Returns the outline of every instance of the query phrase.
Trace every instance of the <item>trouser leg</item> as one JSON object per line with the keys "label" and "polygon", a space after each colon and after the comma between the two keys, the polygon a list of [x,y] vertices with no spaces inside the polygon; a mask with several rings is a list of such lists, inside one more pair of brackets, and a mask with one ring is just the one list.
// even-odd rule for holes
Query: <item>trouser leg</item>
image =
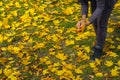
{"label": "trouser leg", "polygon": [[107,31],[107,26],[109,18],[114,6],[113,1],[114,0],[108,0],[110,1],[106,0],[105,8],[103,12],[99,18],[98,17],[97,24],[97,32],[96,39],[97,41],[96,46],[102,49],[103,49],[104,44],[105,42]]}
{"label": "trouser leg", "polygon": [[[91,0],[91,13],[92,15],[95,10],[96,8],[96,1],[95,0]],[[93,25],[94,29],[96,36],[97,34],[97,19],[92,23]]]}

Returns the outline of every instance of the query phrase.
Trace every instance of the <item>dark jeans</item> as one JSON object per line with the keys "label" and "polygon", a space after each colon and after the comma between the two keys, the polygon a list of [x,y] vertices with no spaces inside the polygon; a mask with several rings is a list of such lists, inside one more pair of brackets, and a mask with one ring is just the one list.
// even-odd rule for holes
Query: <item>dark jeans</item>
{"label": "dark jeans", "polygon": [[[114,5],[115,4],[117,0],[105,0],[105,8],[101,15],[93,22],[94,28],[96,35],[96,45],[95,46],[100,48],[103,49],[106,37],[107,32],[107,28],[108,22],[110,15],[112,12]],[[95,10],[96,8],[96,4],[97,5],[95,0],[91,0],[91,12],[92,14]]]}

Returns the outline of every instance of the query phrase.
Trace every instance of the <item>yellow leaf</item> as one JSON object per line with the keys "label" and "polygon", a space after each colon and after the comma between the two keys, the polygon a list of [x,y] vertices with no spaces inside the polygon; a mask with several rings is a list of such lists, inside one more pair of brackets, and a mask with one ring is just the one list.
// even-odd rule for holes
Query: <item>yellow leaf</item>
{"label": "yellow leaf", "polygon": [[118,45],[117,49],[119,49],[120,51],[120,45]]}
{"label": "yellow leaf", "polygon": [[59,20],[55,20],[53,21],[54,25],[59,25],[60,21]]}
{"label": "yellow leaf", "polygon": [[8,60],[13,60],[13,57],[9,57],[11,58],[8,58]]}
{"label": "yellow leaf", "polygon": [[19,18],[21,19],[19,20],[24,21],[29,19],[29,15],[30,14],[26,13]]}
{"label": "yellow leaf", "polygon": [[21,6],[17,0],[15,3],[15,6],[18,8],[22,7]]}
{"label": "yellow leaf", "polygon": [[8,61],[8,59],[6,58],[0,58],[0,63],[3,63]]}
{"label": "yellow leaf", "polygon": [[64,11],[63,9],[64,14],[69,15],[73,14],[73,9],[75,8],[71,7],[67,7]]}
{"label": "yellow leaf", "polygon": [[115,30],[112,28],[108,28],[108,32],[111,33]]}
{"label": "yellow leaf", "polygon": [[97,65],[93,62],[89,63],[89,64],[91,68],[95,68],[96,66]]}
{"label": "yellow leaf", "polygon": [[16,76],[11,75],[12,76],[7,77],[11,80],[18,80]]}
{"label": "yellow leaf", "polygon": [[33,48],[37,49],[40,48],[45,48],[45,43],[37,43]]}
{"label": "yellow leaf", "polygon": [[66,69],[71,69],[69,70],[75,69],[75,66],[71,64],[66,64],[64,65]]}
{"label": "yellow leaf", "polygon": [[16,18],[17,15],[17,10],[15,10],[11,12]]}
{"label": "yellow leaf", "polygon": [[75,31],[78,33],[83,33],[83,32],[85,28],[85,23],[83,23],[82,27],[81,27]]}
{"label": "yellow leaf", "polygon": [[[109,45],[111,46],[109,48],[113,49],[117,48],[113,45]],[[114,43],[112,40],[111,43]]]}
{"label": "yellow leaf", "polygon": [[24,54],[25,53],[19,53],[18,52],[17,57],[22,58]]}
{"label": "yellow leaf", "polygon": [[[71,79],[70,78],[64,75],[60,76],[60,79],[58,80],[69,80]],[[72,79],[70,80],[75,80],[76,79]],[[80,80],[80,79],[79,78],[79,80]]]}
{"label": "yellow leaf", "polygon": [[14,71],[11,75],[17,76],[21,74],[20,73],[19,71]]}
{"label": "yellow leaf", "polygon": [[84,79],[79,76],[81,75],[77,75],[76,79],[74,80],[82,80]]}
{"label": "yellow leaf", "polygon": [[65,41],[66,45],[67,46],[75,44],[74,40],[67,40]]}
{"label": "yellow leaf", "polygon": [[114,57],[118,57],[118,55],[114,52],[110,51],[112,52],[109,52],[110,55],[108,56]]}
{"label": "yellow leaf", "polygon": [[52,8],[55,6],[51,4],[50,3],[49,7]]}
{"label": "yellow leaf", "polygon": [[5,68],[3,72],[7,77],[11,75],[11,74],[14,72],[10,69]]}
{"label": "yellow leaf", "polygon": [[80,57],[84,54],[83,53],[82,51],[78,51],[77,54],[78,57]]}
{"label": "yellow leaf", "polygon": [[55,56],[59,59],[62,60],[66,60],[67,58],[66,54],[65,56],[64,53],[59,53]]}
{"label": "yellow leaf", "polygon": [[4,47],[1,47],[2,52],[3,51],[4,51],[8,50]]}
{"label": "yellow leaf", "polygon": [[64,74],[64,71],[62,70],[57,70],[56,73],[56,75],[60,76]]}
{"label": "yellow leaf", "polygon": [[55,72],[59,69],[57,68],[53,68],[52,67],[51,72]]}
{"label": "yellow leaf", "polygon": [[0,69],[0,74],[2,74],[2,69]]}
{"label": "yellow leaf", "polygon": [[29,5],[26,3],[24,3],[24,7],[27,8],[28,8]]}
{"label": "yellow leaf", "polygon": [[83,54],[81,58],[84,60],[89,60],[90,58],[87,54]]}
{"label": "yellow leaf", "polygon": [[82,74],[84,72],[80,69],[78,68],[74,70],[76,71],[75,72],[78,74]]}
{"label": "yellow leaf", "polygon": [[78,68],[80,69],[84,69],[90,65],[86,64],[84,65],[82,65]]}
{"label": "yellow leaf", "polygon": [[41,80],[56,80],[53,78],[48,77],[46,78],[41,78]]}
{"label": "yellow leaf", "polygon": [[74,35],[69,35],[70,38],[74,38]]}
{"label": "yellow leaf", "polygon": [[[5,17],[6,16],[4,11],[1,15],[1,17]],[[0,10],[1,12],[1,7]],[[4,8],[3,7],[3,9],[4,9]]]}
{"label": "yellow leaf", "polygon": [[49,65],[53,63],[51,61],[47,61],[46,60],[45,64]]}
{"label": "yellow leaf", "polygon": [[55,10],[50,14],[59,14],[59,12]]}
{"label": "yellow leaf", "polygon": [[30,60],[31,56],[27,56],[26,59],[25,57],[21,63],[25,65],[27,65],[31,63],[29,60]]}
{"label": "yellow leaf", "polygon": [[[120,38],[117,37],[116,40],[119,41],[120,41]],[[118,46],[119,46],[119,45],[118,44]]]}
{"label": "yellow leaf", "polygon": [[61,46],[59,45],[53,45],[53,48],[57,49],[61,49]]}
{"label": "yellow leaf", "polygon": [[40,62],[43,63],[44,63],[49,59],[47,58],[40,58]]}
{"label": "yellow leaf", "polygon": [[10,42],[14,39],[12,38],[6,40],[9,42]]}
{"label": "yellow leaf", "polygon": [[[4,11],[5,9],[4,8],[0,8],[0,11]],[[4,15],[5,14],[1,15],[4,16]]]}
{"label": "yellow leaf", "polygon": [[55,52],[49,52],[50,55],[55,55]]}
{"label": "yellow leaf", "polygon": [[9,64],[12,64],[16,61],[10,61]]}
{"label": "yellow leaf", "polygon": [[95,60],[96,64],[97,65],[101,65],[101,61],[98,59]]}
{"label": "yellow leaf", "polygon": [[96,77],[103,77],[103,73],[102,72],[98,72],[94,75],[96,75]]}
{"label": "yellow leaf", "polygon": [[59,41],[58,36],[55,34],[54,34],[50,37],[52,37],[52,40],[56,42],[57,41]]}
{"label": "yellow leaf", "polygon": [[3,6],[3,4],[1,0],[0,2],[0,6]]}
{"label": "yellow leaf", "polygon": [[76,36],[75,39],[76,40],[81,40],[81,37],[80,36]]}
{"label": "yellow leaf", "polygon": [[49,51],[52,52],[56,49],[53,48],[50,48]]}
{"label": "yellow leaf", "polygon": [[1,20],[0,23],[0,28],[1,28],[3,24]]}
{"label": "yellow leaf", "polygon": [[56,67],[62,65],[58,62],[56,63],[54,63],[53,66]]}
{"label": "yellow leaf", "polygon": [[6,69],[7,69],[11,68],[11,65],[6,65]]}
{"label": "yellow leaf", "polygon": [[91,47],[86,47],[84,48],[87,52],[88,53],[91,51],[90,48]]}
{"label": "yellow leaf", "polygon": [[22,64],[27,65],[31,63],[32,62],[30,62],[27,60],[23,60]]}
{"label": "yellow leaf", "polygon": [[46,37],[47,40],[50,40],[51,38],[50,34],[49,36],[48,34]]}
{"label": "yellow leaf", "polygon": [[25,36],[23,39],[23,41],[29,40],[29,36]]}
{"label": "yellow leaf", "polygon": [[8,29],[9,27],[10,29],[10,25],[6,24],[5,23],[4,28]]}
{"label": "yellow leaf", "polygon": [[96,67],[94,68],[93,69],[94,72],[98,72],[99,69]]}
{"label": "yellow leaf", "polygon": [[118,60],[117,65],[120,66],[120,60]]}
{"label": "yellow leaf", "polygon": [[113,64],[114,63],[110,60],[111,61],[106,61],[105,64],[107,67],[111,67]]}
{"label": "yellow leaf", "polygon": [[11,6],[15,6],[14,5],[13,1],[9,1],[11,2],[7,5]]}
{"label": "yellow leaf", "polygon": [[4,42],[3,41],[3,36],[4,35],[0,34],[0,43]]}
{"label": "yellow leaf", "polygon": [[8,38],[8,37],[4,35],[4,40],[7,40]]}
{"label": "yellow leaf", "polygon": [[119,74],[120,72],[116,69],[115,68],[111,70],[111,75],[114,76],[119,76]]}
{"label": "yellow leaf", "polygon": [[45,75],[49,73],[50,72],[46,69],[44,70],[43,71],[43,75]]}
{"label": "yellow leaf", "polygon": [[35,9],[34,8],[30,8],[29,11],[31,14],[32,16],[35,12]]}
{"label": "yellow leaf", "polygon": [[30,43],[34,42],[33,41],[33,39],[31,38],[27,41]]}
{"label": "yellow leaf", "polygon": [[15,53],[19,53],[21,49],[18,47],[13,47],[13,52]]}

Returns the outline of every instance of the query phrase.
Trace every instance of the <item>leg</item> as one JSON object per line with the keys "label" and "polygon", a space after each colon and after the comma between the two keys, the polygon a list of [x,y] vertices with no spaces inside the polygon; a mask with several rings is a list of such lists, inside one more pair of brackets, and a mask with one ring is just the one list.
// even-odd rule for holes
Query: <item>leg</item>
{"label": "leg", "polygon": [[[96,8],[96,4],[97,5],[95,0],[91,0],[91,13],[92,15],[95,10]],[[97,18],[93,23],[95,33],[97,36],[97,31],[96,33],[97,29]]]}
{"label": "leg", "polygon": [[97,33],[96,38],[97,42],[94,48],[94,55],[91,56],[91,60],[95,60],[96,58],[100,58],[102,56],[103,52],[103,47],[105,42],[107,31],[107,26],[109,18],[114,6],[113,0],[108,0],[110,1],[106,0],[105,8],[103,12],[97,19],[97,30],[95,31],[97,31],[96,35]]}
{"label": "leg", "polygon": [[97,31],[97,35],[96,39],[97,37],[97,42],[96,46],[97,46],[102,49],[103,49],[104,44],[105,42],[107,31],[107,26],[109,18],[114,6],[113,1],[114,0],[108,0],[110,1],[106,0],[106,2],[105,6],[106,4],[105,9],[102,14],[98,19],[98,26]]}

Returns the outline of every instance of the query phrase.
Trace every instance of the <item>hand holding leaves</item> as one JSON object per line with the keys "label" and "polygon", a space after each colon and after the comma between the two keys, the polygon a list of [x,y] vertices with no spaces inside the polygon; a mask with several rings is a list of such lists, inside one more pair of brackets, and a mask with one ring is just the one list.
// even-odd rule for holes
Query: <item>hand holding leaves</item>
{"label": "hand holding leaves", "polygon": [[77,29],[77,32],[83,32],[85,28],[85,27],[90,25],[90,22],[88,20],[87,22],[84,20],[80,20],[82,21],[78,21],[76,25]]}

